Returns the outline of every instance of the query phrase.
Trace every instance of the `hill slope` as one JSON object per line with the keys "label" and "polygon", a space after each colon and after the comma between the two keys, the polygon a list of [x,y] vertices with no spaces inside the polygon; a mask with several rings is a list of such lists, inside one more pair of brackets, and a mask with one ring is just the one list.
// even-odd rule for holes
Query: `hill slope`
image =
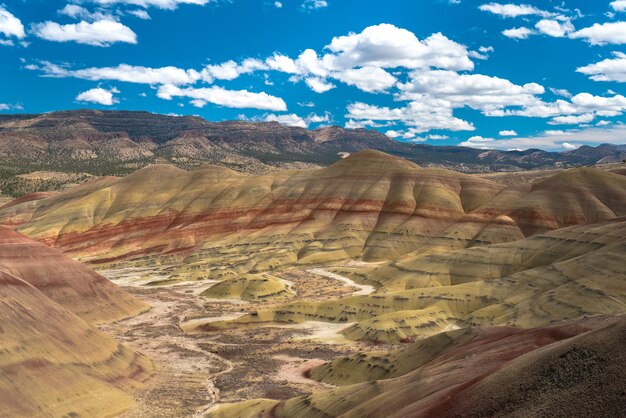
{"label": "hill slope", "polygon": [[[99,263],[154,254],[175,254],[185,257],[188,268],[213,264],[211,277],[220,278],[230,270],[239,274],[266,270],[289,264],[311,264],[352,259],[371,261],[392,260],[414,251],[433,252],[511,241],[566,226],[607,220],[626,215],[626,176],[586,168],[563,172],[539,183],[507,186],[473,176],[437,169],[422,168],[405,160],[374,151],[362,151],[324,169],[301,171],[289,171],[253,177],[222,168],[211,166],[191,171],[160,165],[148,167],[121,179],[103,178],[43,199],[17,201],[0,209],[0,224],[16,227],[22,233],[79,258]],[[245,245],[245,251],[260,257],[238,257],[237,252],[223,248]]]}
{"label": "hill slope", "polygon": [[110,416],[120,414],[134,403],[130,391],[139,386],[151,374],[152,366],[148,360],[115,341],[64,308],[25,281],[0,270],[0,315],[2,319],[0,345],[0,416]]}
{"label": "hill slope", "polygon": [[59,251],[32,240],[8,228],[0,227],[0,271],[19,277],[38,289],[51,299],[88,322],[93,323],[111,322],[134,315],[148,308],[145,304],[128,294],[88,267],[65,256]]}
{"label": "hill slope", "polygon": [[[318,391],[313,394],[282,401],[256,400],[223,406],[213,411],[209,416],[234,418],[239,417],[385,417],[530,416],[620,416],[626,403],[622,392],[626,381],[622,371],[626,364],[626,355],[622,347],[626,340],[626,322],[623,316],[615,318],[597,318],[561,324],[525,331],[499,327],[473,329],[461,333],[457,331],[432,338],[439,341],[425,341],[420,345],[431,351],[407,358],[398,366],[406,369],[397,378],[395,372],[387,379],[355,384]],[[398,365],[393,357],[382,354],[372,363],[365,358],[358,359],[373,368],[394,368]]]}

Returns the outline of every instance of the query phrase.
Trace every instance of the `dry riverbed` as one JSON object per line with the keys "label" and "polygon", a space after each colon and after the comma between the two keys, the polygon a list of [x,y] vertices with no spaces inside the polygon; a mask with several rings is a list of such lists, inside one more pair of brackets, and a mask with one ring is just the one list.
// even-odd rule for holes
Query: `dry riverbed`
{"label": "dry riverbed", "polygon": [[[239,328],[210,333],[195,334],[182,331],[192,324],[233,318],[272,303],[249,303],[244,301],[207,299],[199,296],[212,282],[192,282],[158,287],[141,285],[160,277],[158,271],[136,270],[126,271],[120,269],[101,272],[153,307],[147,313],[102,328],[136,350],[153,358],[159,373],[137,394],[137,406],[127,413],[127,417],[202,416],[217,403],[259,398],[284,399],[313,391],[325,386],[304,376],[306,371],[338,356],[381,348],[346,340],[339,332],[351,324],[332,324],[319,322]],[[321,300],[335,298],[373,290],[355,284],[350,280],[319,269],[306,271],[289,271],[279,275],[295,286],[299,299]]]}

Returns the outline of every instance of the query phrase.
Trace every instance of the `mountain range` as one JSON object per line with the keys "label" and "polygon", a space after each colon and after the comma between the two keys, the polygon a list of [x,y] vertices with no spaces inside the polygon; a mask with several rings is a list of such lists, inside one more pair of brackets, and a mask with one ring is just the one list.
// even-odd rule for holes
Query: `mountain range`
{"label": "mountain range", "polygon": [[340,159],[342,155],[366,149],[374,149],[424,165],[438,166],[466,172],[506,171],[538,168],[569,167],[621,161],[626,157],[626,145],[613,145],[605,144],[595,147],[584,146],[576,150],[561,152],[548,152],[536,149],[520,151],[483,150],[453,146],[436,146],[396,141],[374,130],[348,129],[332,126],[312,130],[285,126],[276,122],[252,122],[242,121],[210,122],[198,116],[173,116],[133,111],[111,111],[78,110],[35,114],[0,115],[0,156],[3,160],[3,170],[22,173],[41,170],[81,172],[98,175],[123,174],[153,163],[170,163],[182,167],[192,167],[210,163],[246,172],[258,173],[283,168],[304,168],[314,166],[326,166]]}

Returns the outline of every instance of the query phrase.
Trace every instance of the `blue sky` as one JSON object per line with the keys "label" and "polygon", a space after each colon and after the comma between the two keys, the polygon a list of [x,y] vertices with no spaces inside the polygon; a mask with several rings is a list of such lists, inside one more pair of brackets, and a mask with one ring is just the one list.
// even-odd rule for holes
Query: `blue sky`
{"label": "blue sky", "polygon": [[285,124],[315,128],[331,124],[376,129],[401,141],[506,149],[538,148],[563,151],[585,144],[626,143],[626,126],[623,122],[626,109],[626,0],[608,1],[601,0],[533,1],[514,3],[465,0],[281,0],[5,0],[0,4],[0,113],[35,113],[78,108],[144,110],[165,114],[196,115],[215,121],[232,119],[275,120]]}

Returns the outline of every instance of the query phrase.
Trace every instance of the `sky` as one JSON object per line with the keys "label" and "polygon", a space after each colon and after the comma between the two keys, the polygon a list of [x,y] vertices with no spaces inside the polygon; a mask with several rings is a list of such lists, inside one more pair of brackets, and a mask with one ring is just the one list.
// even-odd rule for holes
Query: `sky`
{"label": "sky", "polygon": [[198,115],[212,121],[232,120],[271,121],[313,129],[330,125],[377,130],[399,141],[444,145],[462,145],[476,148],[570,150],[585,144],[626,143],[626,0],[543,0],[514,3],[459,0],[43,0],[0,0],[0,113],[36,113],[75,109],[143,110],[171,115]]}

